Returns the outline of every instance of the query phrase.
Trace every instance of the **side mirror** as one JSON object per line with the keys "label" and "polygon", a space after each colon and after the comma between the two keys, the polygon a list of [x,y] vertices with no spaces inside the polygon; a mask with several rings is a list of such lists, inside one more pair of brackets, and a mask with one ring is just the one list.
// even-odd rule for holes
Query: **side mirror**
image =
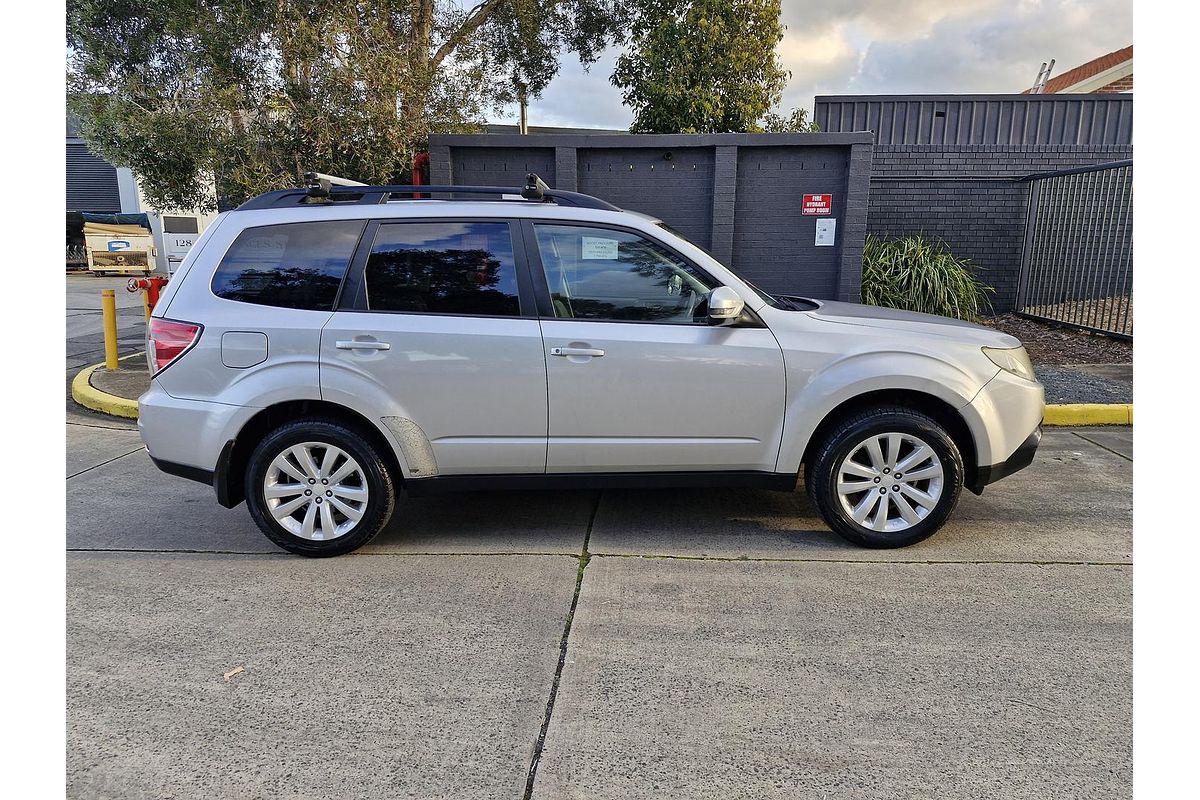
{"label": "side mirror", "polygon": [[720,286],[711,291],[708,297],[708,321],[710,325],[720,325],[737,319],[742,313],[745,305],[744,301],[736,291],[727,286]]}

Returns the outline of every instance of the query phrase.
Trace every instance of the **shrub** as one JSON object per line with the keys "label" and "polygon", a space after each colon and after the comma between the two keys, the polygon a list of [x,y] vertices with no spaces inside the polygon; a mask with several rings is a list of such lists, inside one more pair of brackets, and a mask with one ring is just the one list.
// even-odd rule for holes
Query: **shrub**
{"label": "shrub", "polygon": [[975,276],[971,262],[954,256],[943,241],[926,239],[922,233],[889,239],[868,235],[865,241],[861,295],[862,303],[940,315],[978,322],[981,310],[992,310],[986,293],[994,291]]}

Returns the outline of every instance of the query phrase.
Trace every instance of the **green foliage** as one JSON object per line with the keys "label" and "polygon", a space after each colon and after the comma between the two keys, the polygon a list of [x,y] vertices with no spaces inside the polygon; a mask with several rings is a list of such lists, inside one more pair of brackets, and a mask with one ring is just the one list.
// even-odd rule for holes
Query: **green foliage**
{"label": "green foliage", "polygon": [[981,310],[991,309],[986,294],[995,290],[982,284],[976,277],[970,260],[956,258],[942,241],[932,241],[919,234],[890,239],[867,235],[864,249],[862,287],[862,303],[946,316],[971,321],[978,321]]}
{"label": "green foliage", "polygon": [[610,82],[623,91],[623,100],[636,114],[630,130],[635,133],[707,133],[759,131],[758,123],[779,100],[789,75],[777,58],[774,49],[783,36],[779,0],[633,0],[630,47],[618,59]]}
{"label": "green foliage", "polygon": [[796,108],[786,117],[773,113],[768,113],[759,124],[762,132],[769,133],[815,133],[820,131],[819,127],[815,121],[810,121],[806,109]]}
{"label": "green foliage", "polygon": [[216,200],[206,188],[216,175],[222,193],[233,203],[265,190],[296,185],[303,171],[314,169],[377,184],[397,181],[432,133],[475,131],[487,111],[511,102],[517,85],[536,98],[558,70],[558,52],[570,49],[588,64],[619,34],[614,0],[481,0],[466,7],[455,0],[195,0],[67,0],[68,109],[79,118],[81,135],[99,155],[136,173],[151,202],[161,207],[212,208]]}

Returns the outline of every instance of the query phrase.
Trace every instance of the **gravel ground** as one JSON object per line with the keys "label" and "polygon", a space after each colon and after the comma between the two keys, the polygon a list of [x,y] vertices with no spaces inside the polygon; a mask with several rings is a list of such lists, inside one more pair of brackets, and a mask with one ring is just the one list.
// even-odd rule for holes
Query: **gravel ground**
{"label": "gravel ground", "polygon": [[1035,371],[1039,379],[1045,385],[1046,403],[1132,403],[1132,384],[1122,381],[1103,378],[1064,366],[1035,364]]}

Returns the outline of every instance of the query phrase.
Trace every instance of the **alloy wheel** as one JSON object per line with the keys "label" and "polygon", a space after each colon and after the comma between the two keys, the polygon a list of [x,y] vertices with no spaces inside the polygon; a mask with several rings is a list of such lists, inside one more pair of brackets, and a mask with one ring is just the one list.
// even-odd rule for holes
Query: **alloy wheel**
{"label": "alloy wheel", "polygon": [[345,451],[333,445],[320,442],[305,442],[289,447],[274,458],[267,470],[263,482],[263,495],[272,518],[291,534],[308,540],[325,541],[341,537],[353,530],[365,513],[369,497],[369,492],[365,474],[356,460]]}
{"label": "alloy wheel", "polygon": [[853,522],[867,529],[884,532],[904,531],[921,522],[935,509],[942,495],[944,480],[943,466],[934,449],[919,437],[906,433],[890,432],[871,436],[851,449],[838,467],[836,492],[843,509]]}

